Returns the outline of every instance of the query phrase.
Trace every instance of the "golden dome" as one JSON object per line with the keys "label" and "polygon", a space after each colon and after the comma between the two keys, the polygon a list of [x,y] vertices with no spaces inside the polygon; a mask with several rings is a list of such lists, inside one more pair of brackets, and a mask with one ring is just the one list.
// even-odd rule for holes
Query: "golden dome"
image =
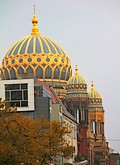
{"label": "golden dome", "polygon": [[55,42],[47,37],[40,34],[37,26],[38,20],[34,11],[34,16],[32,20],[33,27],[32,28],[32,32],[30,35],[25,37],[21,39],[12,46],[8,51],[3,60],[2,65],[2,79],[17,79],[21,77],[26,78],[30,78],[28,77],[40,79],[41,81],[50,82],[59,82],[66,83],[69,78],[70,77],[72,72],[71,67],[71,63],[69,58],[65,51]]}
{"label": "golden dome", "polygon": [[102,104],[102,97],[98,91],[94,89],[94,84],[92,80],[91,88],[89,92],[88,91],[89,100],[91,104]]}
{"label": "golden dome", "polygon": [[78,73],[78,68],[76,64],[75,73],[75,74],[69,78],[68,82],[67,83],[67,89],[70,90],[78,90],[87,91],[87,84],[85,79]]}

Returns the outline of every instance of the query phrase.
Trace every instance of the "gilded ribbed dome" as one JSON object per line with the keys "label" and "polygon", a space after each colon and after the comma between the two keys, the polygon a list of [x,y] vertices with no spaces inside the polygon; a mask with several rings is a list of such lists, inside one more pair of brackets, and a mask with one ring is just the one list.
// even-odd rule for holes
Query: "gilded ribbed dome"
{"label": "gilded ribbed dome", "polygon": [[15,56],[19,54],[20,55],[29,54],[33,54],[35,56],[37,54],[41,54],[42,52],[42,55],[47,54],[60,55],[67,56],[67,55],[61,47],[56,43],[50,39],[44,36],[39,34],[40,35],[32,35],[34,34],[27,36],[23,38],[17,42],[10,48],[5,57],[5,58],[9,58],[11,56]]}
{"label": "gilded ribbed dome", "polygon": [[36,78],[46,82],[59,82],[66,83],[69,78],[70,77],[72,72],[71,67],[71,63],[68,56],[64,50],[55,42],[47,37],[44,36],[39,33],[37,24],[38,20],[35,13],[34,12],[34,16],[32,20],[33,27],[32,28],[32,33],[28,36],[25,37],[21,39],[12,46],[8,51],[3,60],[2,65],[2,79],[17,79],[21,77],[24,78]]}
{"label": "gilded ribbed dome", "polygon": [[88,91],[89,101],[91,104],[101,104],[102,102],[102,97],[98,91],[96,90],[95,90],[93,81],[91,87],[91,88],[89,92]]}
{"label": "gilded ribbed dome", "polygon": [[78,72],[78,68],[76,65],[75,74],[74,75],[70,77],[67,83],[67,89],[70,90],[79,90],[86,91],[87,89],[87,85],[86,81]]}

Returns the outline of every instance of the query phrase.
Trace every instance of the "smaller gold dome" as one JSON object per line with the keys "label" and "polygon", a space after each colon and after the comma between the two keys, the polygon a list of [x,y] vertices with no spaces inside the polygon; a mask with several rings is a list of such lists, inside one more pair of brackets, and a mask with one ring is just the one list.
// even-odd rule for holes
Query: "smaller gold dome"
{"label": "smaller gold dome", "polygon": [[95,90],[93,81],[92,80],[91,88],[89,92],[88,91],[89,101],[91,104],[101,104],[102,102],[102,97],[98,91],[96,90]]}
{"label": "smaller gold dome", "polygon": [[68,82],[67,83],[67,89],[70,90],[68,89],[73,90],[78,90],[87,91],[87,84],[85,79],[78,73],[78,68],[76,64],[75,73],[75,74],[69,78]]}

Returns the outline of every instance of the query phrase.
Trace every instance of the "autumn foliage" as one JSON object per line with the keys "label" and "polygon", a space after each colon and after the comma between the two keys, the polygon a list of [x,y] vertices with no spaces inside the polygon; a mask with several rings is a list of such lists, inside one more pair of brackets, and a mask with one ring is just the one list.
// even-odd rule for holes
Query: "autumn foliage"
{"label": "autumn foliage", "polygon": [[[5,113],[9,113],[4,111],[4,116],[8,116],[0,118],[0,164],[13,165],[17,165],[22,163],[25,165],[46,165],[51,163],[52,162],[57,163],[57,156],[58,156],[62,153],[68,152],[72,153],[73,151],[73,147],[69,146],[65,140],[64,136],[69,133],[67,127],[63,126],[63,123],[56,121],[46,121],[44,117],[42,117],[36,120],[26,117],[21,114],[16,114],[12,113],[12,115],[5,115]],[[0,114],[2,117],[2,111]]]}

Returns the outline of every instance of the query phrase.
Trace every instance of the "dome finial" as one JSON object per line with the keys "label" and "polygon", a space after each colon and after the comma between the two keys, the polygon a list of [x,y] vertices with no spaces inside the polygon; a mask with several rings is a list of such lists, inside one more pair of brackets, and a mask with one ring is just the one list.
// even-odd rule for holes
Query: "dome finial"
{"label": "dome finial", "polygon": [[38,25],[37,27],[38,20],[36,16],[35,4],[34,7],[34,15],[32,20],[33,26],[32,30],[32,34],[38,34]]}
{"label": "dome finial", "polygon": [[36,12],[35,5],[34,6],[34,14],[36,17]]}
{"label": "dome finial", "polygon": [[92,91],[94,88],[94,83],[93,80],[91,85],[92,89],[91,87]]}
{"label": "dome finial", "polygon": [[77,75],[78,72],[78,66],[76,64],[76,66],[75,70]]}

